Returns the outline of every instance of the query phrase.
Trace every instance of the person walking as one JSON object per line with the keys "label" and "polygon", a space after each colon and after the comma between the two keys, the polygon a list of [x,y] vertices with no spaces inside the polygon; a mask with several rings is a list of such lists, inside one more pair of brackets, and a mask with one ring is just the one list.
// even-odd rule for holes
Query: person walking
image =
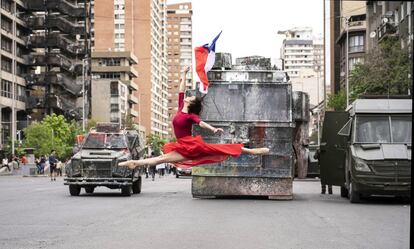
{"label": "person walking", "polygon": [[174,163],[183,167],[190,167],[203,164],[220,162],[225,160],[230,156],[235,157],[239,157],[242,153],[247,154],[263,155],[269,152],[269,148],[244,148],[243,144],[211,144],[205,143],[201,136],[191,136],[192,124],[198,124],[201,128],[209,130],[215,134],[223,132],[223,129],[214,127],[201,120],[199,116],[202,110],[202,98],[193,96],[184,98],[186,76],[190,67],[186,67],[180,83],[178,103],[178,110],[172,121],[175,135],[178,141],[165,144],[163,148],[164,154],[152,158],[137,160],[130,160],[119,164],[119,166],[129,167],[131,169],[138,167],[142,167],[146,165],[155,165],[163,163]]}
{"label": "person walking", "polygon": [[58,163],[55,153],[56,153],[55,150],[52,150],[50,155],[49,156],[50,173],[51,181],[56,181],[56,171],[57,161]]}
{"label": "person walking", "polygon": [[[326,194],[326,186],[328,186],[328,194],[333,194],[332,185],[326,184],[321,181],[321,194]],[[314,155],[314,159],[318,160],[318,164],[320,168],[319,159],[320,161],[320,149],[317,149],[317,150]]]}
{"label": "person walking", "polygon": [[9,170],[7,171],[11,171],[9,164],[9,161],[7,157],[5,156],[2,160],[2,167],[1,168],[5,167]]}

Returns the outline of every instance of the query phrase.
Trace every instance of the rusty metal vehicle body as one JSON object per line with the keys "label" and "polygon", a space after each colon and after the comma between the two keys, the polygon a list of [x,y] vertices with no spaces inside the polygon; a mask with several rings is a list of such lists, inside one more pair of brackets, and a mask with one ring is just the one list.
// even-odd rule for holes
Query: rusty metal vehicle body
{"label": "rusty metal vehicle body", "polygon": [[[270,154],[261,156],[243,154],[237,158],[230,158],[224,162],[193,167],[192,172],[192,197],[208,198],[222,196],[264,196],[270,199],[292,199],[292,183],[294,175],[293,169],[295,155],[293,146],[295,122],[295,118],[306,118],[308,109],[307,98],[304,93],[297,95],[302,97],[297,102],[301,104],[296,107],[303,109],[295,111],[291,85],[288,81],[284,72],[270,69],[270,59],[254,57],[250,63],[248,57],[242,58],[241,62],[232,68],[226,55],[220,54],[216,58],[216,64],[208,74],[210,84],[208,94],[204,97],[203,110],[201,114],[201,119],[218,128],[222,128],[224,132],[218,135],[214,134],[197,126],[193,126],[193,134],[202,136],[207,143],[242,143],[248,148],[265,147],[270,148]],[[305,104],[302,107],[302,100]]]}
{"label": "rusty metal vehicle body", "polygon": [[141,169],[130,170],[128,167],[119,167],[118,163],[132,159],[138,159],[142,156],[143,150],[143,144],[142,139],[135,130],[121,130],[117,128],[118,124],[98,124],[96,129],[92,129],[87,135],[82,143],[79,150],[70,160],[66,165],[66,172],[65,185],[69,185],[69,190],[71,195],[76,196],[80,194],[81,188],[84,188],[86,193],[93,193],[95,188],[99,186],[104,186],[113,189],[120,188],[123,195],[129,196],[133,193],[140,193],[142,184]]}

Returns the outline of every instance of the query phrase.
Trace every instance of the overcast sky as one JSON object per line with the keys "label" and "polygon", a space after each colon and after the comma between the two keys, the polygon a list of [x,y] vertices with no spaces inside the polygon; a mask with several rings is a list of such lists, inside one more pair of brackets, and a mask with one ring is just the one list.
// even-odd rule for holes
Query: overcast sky
{"label": "overcast sky", "polygon": [[213,38],[223,29],[223,32],[216,44],[216,52],[231,52],[233,60],[237,57],[259,55],[274,59],[279,58],[281,44],[284,36],[276,34],[278,30],[285,30],[290,28],[307,26],[312,27],[315,35],[323,33],[323,0],[191,0],[187,1],[171,0],[167,0],[167,4],[187,2],[192,2],[193,10],[193,47],[200,46],[206,43],[210,43]]}

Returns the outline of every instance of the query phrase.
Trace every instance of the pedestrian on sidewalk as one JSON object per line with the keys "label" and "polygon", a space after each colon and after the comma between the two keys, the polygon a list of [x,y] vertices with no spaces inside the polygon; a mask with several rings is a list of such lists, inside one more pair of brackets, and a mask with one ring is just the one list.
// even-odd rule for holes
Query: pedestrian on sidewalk
{"label": "pedestrian on sidewalk", "polygon": [[51,181],[56,181],[56,171],[57,161],[58,163],[55,153],[56,153],[55,150],[52,150],[50,155],[49,156],[50,173]]}
{"label": "pedestrian on sidewalk", "polygon": [[[165,144],[163,148],[164,154],[157,157],[139,160],[131,160],[118,164],[133,169],[136,167],[142,167],[146,165],[156,165],[162,163],[174,163],[183,167],[190,167],[203,164],[220,162],[226,160],[229,156],[238,157],[243,153],[260,155],[269,153],[269,148],[256,148],[252,149],[244,148],[243,144],[208,144],[199,136],[194,137],[191,135],[192,131],[192,124],[197,124],[202,128],[207,129],[216,134],[223,132],[223,129],[214,127],[201,120],[199,116],[203,106],[202,102],[203,98],[194,96],[184,97],[186,82],[186,75],[190,68],[186,67],[179,87],[178,110],[172,121],[175,135],[178,141]],[[234,109],[237,109],[236,105]]]}
{"label": "pedestrian on sidewalk", "polygon": [[5,167],[9,170],[7,171],[11,171],[9,164],[9,161],[7,157],[4,157],[2,160],[2,167],[1,168]]}

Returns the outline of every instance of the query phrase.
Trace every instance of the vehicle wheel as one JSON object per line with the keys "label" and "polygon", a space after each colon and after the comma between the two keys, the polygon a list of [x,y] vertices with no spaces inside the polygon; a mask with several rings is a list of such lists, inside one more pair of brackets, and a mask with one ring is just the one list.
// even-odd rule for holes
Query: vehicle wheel
{"label": "vehicle wheel", "polygon": [[176,178],[179,178],[179,176],[180,175],[176,174]]}
{"label": "vehicle wheel", "polygon": [[85,187],[85,192],[89,194],[92,194],[94,191],[95,187],[93,186],[89,186]]}
{"label": "vehicle wheel", "polygon": [[71,196],[77,196],[79,195],[81,191],[81,187],[80,187],[76,185],[69,185],[69,191]]}
{"label": "vehicle wheel", "polygon": [[349,198],[351,203],[359,203],[360,201],[360,194],[359,192],[355,190],[354,185],[354,184],[351,180],[349,187],[350,185],[349,190]]}
{"label": "vehicle wheel", "polygon": [[133,182],[132,187],[132,191],[134,194],[138,194],[141,193],[142,182],[141,177],[142,176],[140,176],[137,181]]}
{"label": "vehicle wheel", "polygon": [[124,196],[131,196],[132,188],[130,185],[129,186],[125,186],[121,187],[121,194]]}
{"label": "vehicle wheel", "polygon": [[345,186],[341,186],[340,191],[341,198],[342,197],[348,197],[348,190]]}

